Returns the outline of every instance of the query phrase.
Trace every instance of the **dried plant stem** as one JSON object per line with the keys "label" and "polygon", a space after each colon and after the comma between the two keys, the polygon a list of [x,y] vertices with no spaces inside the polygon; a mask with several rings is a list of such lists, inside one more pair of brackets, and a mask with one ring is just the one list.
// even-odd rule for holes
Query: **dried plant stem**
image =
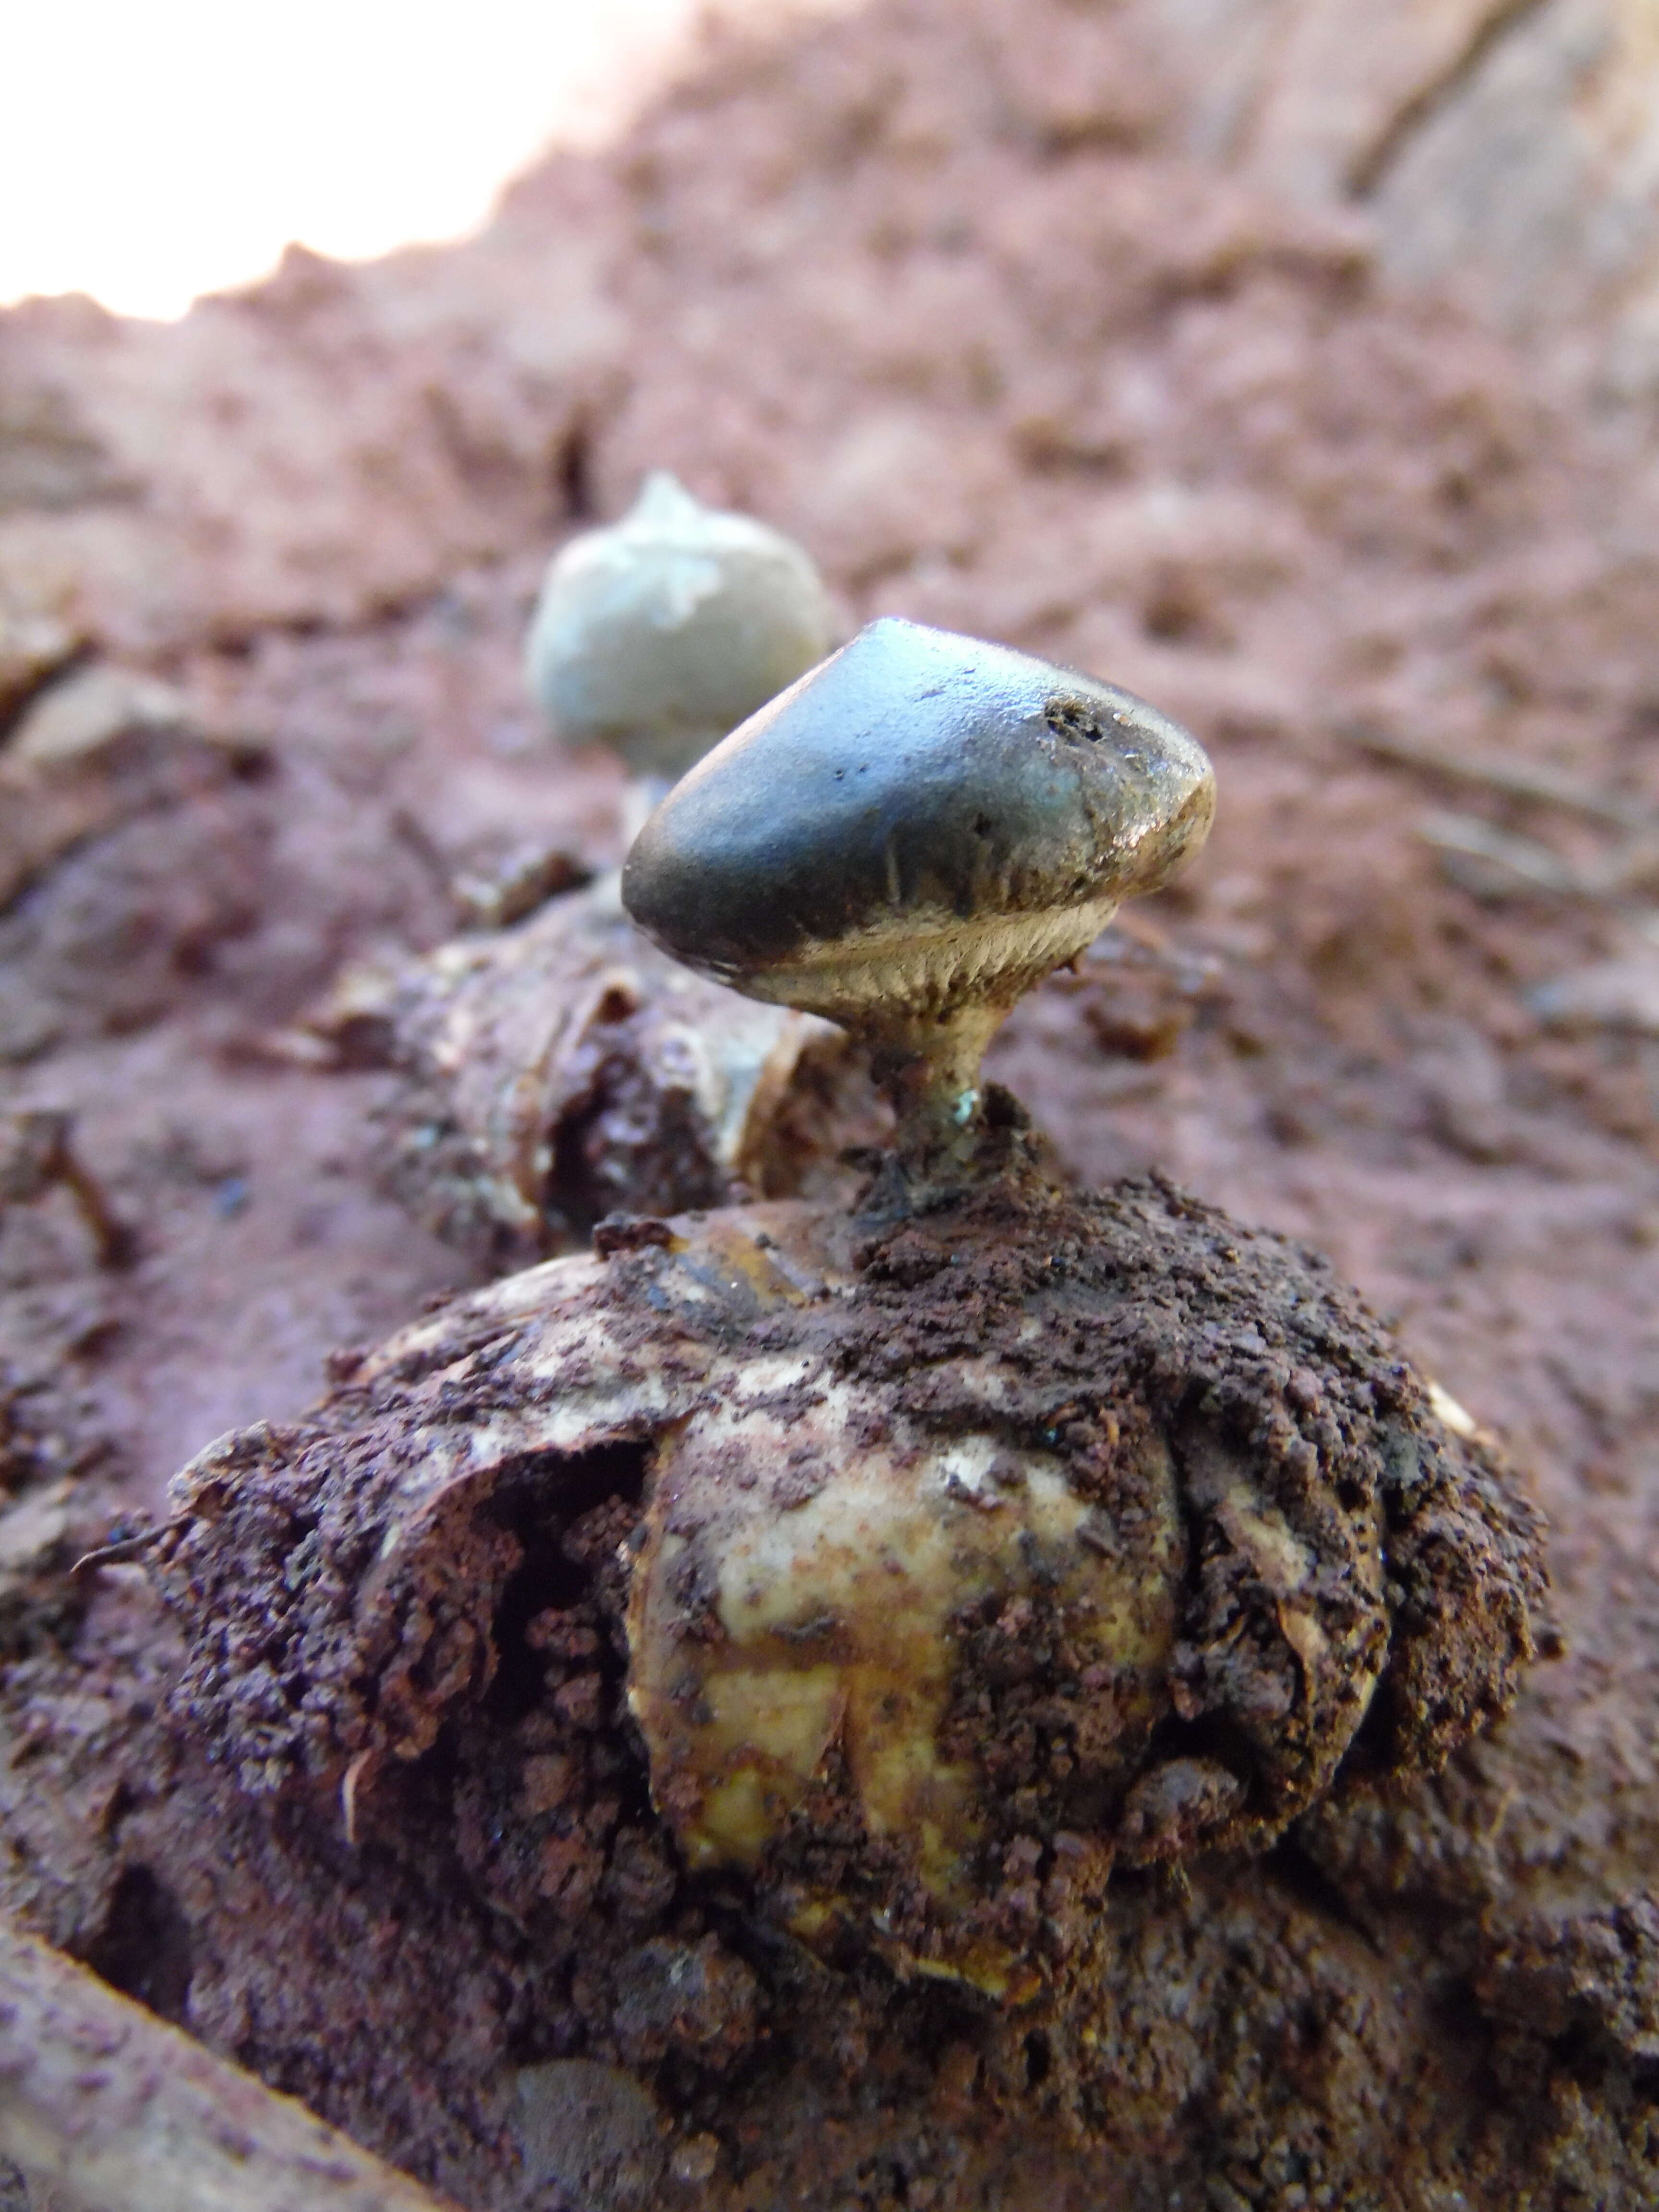
{"label": "dried plant stem", "polygon": [[1554,805],[1631,831],[1659,830],[1659,814],[1637,802],[1590,784],[1567,771],[1510,759],[1500,759],[1417,739],[1409,739],[1368,727],[1352,727],[1337,732],[1344,742],[1381,758],[1517,797]]}
{"label": "dried plant stem", "polygon": [[446,2212],[442,2203],[290,2100],[221,2060],[37,1939],[0,1926],[0,2155],[13,2160],[53,2212]]}
{"label": "dried plant stem", "polygon": [[81,1160],[71,1141],[72,1116],[63,1109],[33,1109],[15,1111],[0,1119],[0,1212],[9,1204],[31,1202],[58,1184],[69,1189],[94,1243],[100,1266],[125,1267],[136,1256],[132,1231],[118,1218],[98,1182]]}

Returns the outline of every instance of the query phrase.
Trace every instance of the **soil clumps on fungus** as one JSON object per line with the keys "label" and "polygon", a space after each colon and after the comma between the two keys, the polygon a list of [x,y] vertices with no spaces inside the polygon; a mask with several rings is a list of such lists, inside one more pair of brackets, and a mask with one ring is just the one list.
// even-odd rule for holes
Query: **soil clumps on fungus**
{"label": "soil clumps on fungus", "polygon": [[[362,1837],[388,1760],[419,1759],[447,1729],[474,1747],[499,1691],[506,1621],[545,1696],[516,1722],[546,1753],[544,1814],[592,1802],[580,1769],[595,1758],[615,1821],[645,1788],[616,1672],[634,1650],[633,1714],[653,1754],[659,1808],[678,1832],[743,1770],[741,1727],[699,1771],[693,1740],[736,1669],[799,1680],[873,1665],[885,1720],[907,1685],[858,1650],[859,1601],[827,1613],[806,1555],[848,1540],[809,1528],[860,1452],[879,1458],[887,1492],[935,1452],[959,1583],[924,1628],[950,1651],[941,1710],[924,1717],[950,1767],[979,1765],[978,1799],[955,1839],[981,1890],[988,1870],[1066,1856],[1134,1863],[1271,1844],[1328,1785],[1357,1735],[1375,1771],[1429,1766],[1511,1703],[1540,1591],[1534,1522],[1484,1448],[1447,1428],[1388,1335],[1318,1261],[1152,1181],[1086,1198],[1018,1164],[982,1190],[895,1226],[790,1205],[681,1218],[459,1301],[362,1361],[303,1425],[228,1437],[182,1475],[156,1568],[191,1638],[177,1701],[184,1724],[252,1790],[324,1782]],[[840,1694],[797,1771],[778,1755],[762,1787],[802,1801],[702,1857],[759,1863],[761,1894],[775,1904],[831,1855],[899,1958],[946,1960],[912,1826],[868,1834],[857,1792],[875,1714],[847,1714]],[[732,1504],[799,1547],[772,1576],[778,1611],[744,1648],[725,1607]],[[556,1821],[511,1835],[510,1875],[576,1917],[615,1888],[606,1835],[579,1881]],[[926,1564],[897,1551],[919,1513],[893,1528],[860,1494],[857,1527],[890,1607],[940,1600]],[[1066,1580],[1070,1568],[1121,1554],[1151,1620],[1130,1620]],[[1030,1456],[1060,1473],[1076,1510],[1038,1534],[1019,1522]],[[1003,1516],[1023,1563],[1007,1587],[963,1550],[973,1522]],[[659,1824],[618,1858],[658,1868],[664,1912],[682,1886]],[[711,1424],[715,1482],[687,1481],[688,1438]],[[930,1787],[933,1820],[949,1825],[949,1787]],[[580,1601],[517,1614],[562,1588]],[[935,1893],[948,1918],[957,1874]],[[921,1917],[911,1943],[900,1897]]]}
{"label": "soil clumps on fungus", "polygon": [[[713,2134],[738,2203],[759,2154],[732,2121],[755,2099],[797,2105],[823,2056],[802,2010],[807,1953],[836,1970],[806,2011],[829,2004],[854,2065],[828,2106],[860,2103],[865,2063],[928,2076],[943,2017],[988,2085],[951,2157],[1024,2158],[1035,2123],[1060,2121],[1077,2187],[1116,2143],[1109,1967],[1134,1912],[1107,1884],[1112,1870],[1269,1845],[1347,1762],[1373,1782],[1428,1768],[1512,1700],[1539,1592],[1535,1530],[1484,1448],[1449,1431],[1390,1340],[1316,1260],[1150,1181],[1090,1198],[1055,1189],[1005,1131],[1012,1170],[955,1204],[885,1228],[794,1205],[637,1224],[602,1257],[556,1262],[458,1302],[368,1357],[304,1424],[226,1439],[182,1477],[156,1571],[191,1639],[174,1713],[244,1790],[297,1808],[384,1863],[383,1886],[457,1888],[446,1948],[476,1968],[481,1943],[538,1976],[525,2035],[641,2073],[684,2131]],[[731,1597],[781,1540],[796,1550],[767,1584],[768,1618],[744,1631]],[[1021,1527],[1026,1493],[1058,1473],[1074,1510]],[[832,1507],[849,1490],[860,1517],[852,1577]],[[1009,2062],[1009,2045],[1047,2052],[1041,2092]],[[929,1525],[945,1531],[948,1593],[930,1582]],[[343,2042],[323,2061],[343,2085],[362,2070]],[[897,1505],[859,1489],[860,1451]],[[971,1548],[1000,1520],[1000,1558]]]}
{"label": "soil clumps on fungus", "polygon": [[[0,318],[0,757],[9,875],[0,914],[0,1056],[9,1108],[75,1116],[70,1142],[132,1252],[103,1267],[68,1185],[18,1182],[0,1218],[0,1887],[6,1910],[465,2206],[682,2203],[759,2212],[819,2177],[824,2203],[1636,2207],[1656,2195],[1659,1706],[1652,1314],[1659,1302],[1650,862],[1655,558],[1640,458],[1565,418],[1530,367],[1454,306],[1377,278],[1363,215],[1289,212],[1188,149],[1186,56],[1141,7],[895,1],[776,40],[727,45],[612,155],[554,164],[516,191],[483,240],[368,269],[293,256],[270,285],[198,308],[179,330],[122,325],[75,301]],[[1178,714],[1217,759],[1225,805],[1202,870],[1031,992],[991,1049],[1060,1170],[1101,1199],[1050,1201],[1196,1255],[1211,1220],[1146,1172],[1329,1253],[1472,1418],[1402,1423],[1482,1496],[1481,1423],[1503,1430],[1549,1516],[1552,1610],[1508,1712],[1432,1775],[1389,1778],[1395,1725],[1499,1702],[1523,1582],[1480,1526],[1451,1532],[1487,1572],[1437,1618],[1384,1587],[1395,1663],[1357,1734],[1340,1783],[1261,1854],[1191,1850],[1255,1773],[1176,1711],[1095,1911],[1095,1863],[1009,1836],[996,1893],[1066,1930],[1088,1899],[1091,2016],[1030,2015],[882,1956],[871,1922],[830,1936],[833,1962],[696,1894],[618,1719],[623,1597],[614,1549],[641,1523],[643,1430],[564,1468],[541,1446],[434,1523],[422,1588],[447,1621],[351,1607],[365,1563],[308,1521],[315,1486],[294,1471],[393,1384],[354,1348],[458,1290],[479,1358],[512,1334],[480,1277],[501,1261],[488,1194],[462,1188],[460,1255],[383,1194],[396,1080],[318,1018],[342,1005],[343,966],[395,973],[619,860],[618,769],[543,750],[526,706],[525,629],[549,550],[669,466],[705,501],[749,509],[805,542],[852,629],[897,613],[1110,675]],[[222,1431],[272,1425],[233,1473],[293,1580],[221,1675],[191,1678],[252,1769],[213,1764],[204,1734],[168,1717],[187,1659],[143,1569],[120,1559],[76,1577],[80,1554],[161,1516],[167,1477]],[[1183,1342],[1186,1369],[1243,1388],[1267,1449],[1318,1452],[1361,1364]],[[684,1196],[626,1196],[629,1041],[602,1082],[580,1218],[668,1214]],[[422,1755],[337,1765],[349,1677],[390,1686]],[[1017,1778],[1030,1757],[994,1621],[975,1628]],[[305,1680],[325,1686],[307,1722],[261,1655],[309,1626]],[[600,1267],[667,1268],[651,1221],[609,1224]],[[1261,1686],[1280,1625],[1254,1583],[1237,1681]],[[1252,1231],[1237,1243],[1288,1295],[1333,1279]],[[1457,1651],[1472,1673],[1411,1675],[1411,1656]],[[822,1894],[882,1870],[809,1869]]]}

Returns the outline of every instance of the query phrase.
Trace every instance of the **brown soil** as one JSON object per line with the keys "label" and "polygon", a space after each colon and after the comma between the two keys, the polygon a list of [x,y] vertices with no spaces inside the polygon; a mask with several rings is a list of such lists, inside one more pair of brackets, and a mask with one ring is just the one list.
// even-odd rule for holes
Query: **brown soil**
{"label": "brown soil", "polygon": [[[480,244],[350,273],[308,262],[169,332],[129,331],[75,306],[22,311],[0,325],[9,387],[0,584],[96,659],[139,659],[185,690],[197,734],[127,736],[85,781],[20,780],[27,878],[0,916],[0,1054],[12,1103],[75,1108],[76,1147],[138,1238],[132,1266],[100,1269],[70,1191],[18,1201],[0,1223],[4,1702],[1,1881],[11,1911],[467,2204],[667,2200],[771,2208],[813,2176],[825,2205],[1616,2206],[1652,2202],[1659,2127],[1654,1336],[1659,1066],[1641,1018],[1554,1027],[1536,993],[1601,959],[1650,960],[1634,905],[1450,877],[1415,831],[1431,800],[1594,862],[1611,836],[1595,817],[1376,763],[1354,730],[1566,769],[1644,818],[1659,806],[1654,539],[1629,457],[1538,395],[1526,366],[1445,303],[1386,291],[1358,223],[1296,215],[1173,153],[1184,84],[1135,9],[887,0],[854,21],[718,53],[611,158],[532,178]],[[356,1846],[330,1801],[252,1794],[163,1718],[179,1650],[138,1566],[65,1574],[219,1431],[313,1404],[331,1350],[375,1340],[471,1267],[381,1194],[383,1076],[308,1066],[297,1025],[348,961],[430,949],[473,911],[454,883],[515,872],[526,840],[594,870],[615,858],[616,770],[541,752],[520,695],[516,647],[540,562],[560,529],[618,507],[652,465],[805,538],[854,617],[891,611],[1032,647],[1130,685],[1191,722],[1217,758],[1222,817],[1192,882],[1019,1008],[994,1059],[1085,1185],[1156,1165],[1241,1218],[1309,1238],[1401,1329],[1419,1364],[1509,1442],[1547,1514],[1559,1635],[1504,1722],[1402,1794],[1355,1772],[1267,1855],[1111,1877],[1088,2066],[1048,2035],[860,1961],[841,1980],[793,1954],[745,1951],[718,1915],[659,1925],[664,1867],[616,1777],[605,1911],[636,1919],[637,1974],[600,2035],[568,1950],[538,1939],[506,1805],[545,1747],[499,1737],[411,1763]],[[574,1584],[536,1667],[605,1674],[605,1605]],[[1025,2099],[1044,2148],[997,2147],[995,2115]],[[8,683],[8,754],[24,743],[35,661]],[[608,1522],[561,1534],[575,1580]],[[790,2073],[755,2023],[786,2016]],[[861,2041],[882,2004],[903,2028]]]}

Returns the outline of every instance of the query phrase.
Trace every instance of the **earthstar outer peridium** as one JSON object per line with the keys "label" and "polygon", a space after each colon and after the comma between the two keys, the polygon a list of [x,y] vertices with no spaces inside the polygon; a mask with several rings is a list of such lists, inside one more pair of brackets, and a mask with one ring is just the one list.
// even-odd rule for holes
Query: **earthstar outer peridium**
{"label": "earthstar outer peridium", "polygon": [[982,1129],[979,1066],[988,1041],[1020,995],[1097,937],[1125,898],[1161,887],[1206,835],[1215,804],[1212,769],[1200,744],[1169,717],[1126,691],[1021,653],[895,618],[878,620],[735,730],[684,776],[646,823],[623,870],[623,903],[646,933],[689,965],[747,994],[829,1017],[866,1042],[899,1115],[898,1157],[915,1190],[947,1188],[969,1170]]}

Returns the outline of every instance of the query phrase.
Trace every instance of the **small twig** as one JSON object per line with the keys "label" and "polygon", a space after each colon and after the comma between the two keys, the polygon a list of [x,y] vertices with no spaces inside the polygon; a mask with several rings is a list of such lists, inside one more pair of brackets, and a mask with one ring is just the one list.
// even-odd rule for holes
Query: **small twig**
{"label": "small twig", "polygon": [[1479,816],[1444,812],[1426,817],[1419,825],[1421,836],[1452,860],[1474,861],[1475,867],[1456,870],[1457,878],[1478,894],[1541,892],[1564,896],[1594,895],[1579,872],[1538,841],[1498,830]]}
{"label": "small twig", "polygon": [[446,2212],[445,2203],[253,2076],[220,2059],[40,1941],[0,1925],[0,2154],[18,2165],[42,2202],[73,2212]]}
{"label": "small twig", "polygon": [[94,1242],[98,1265],[112,1269],[129,1266],[136,1255],[137,1247],[133,1231],[114,1213],[97,1181],[88,1171],[74,1150],[66,1144],[58,1164],[58,1178],[71,1194]]}
{"label": "small twig", "polygon": [[1522,798],[1562,807],[1629,830],[1659,834],[1659,812],[1583,781],[1565,770],[1454,750],[1419,739],[1409,739],[1364,726],[1346,726],[1334,732],[1342,742],[1385,759]]}
{"label": "small twig", "polygon": [[1510,888],[1615,902],[1659,884],[1659,811],[1584,782],[1561,769],[1463,752],[1366,728],[1352,726],[1335,732],[1340,740],[1389,760],[1532,801],[1558,806],[1616,827],[1625,833],[1612,850],[1595,861],[1576,866],[1534,840],[1498,830],[1476,817],[1450,813],[1431,816],[1421,833],[1445,853],[1474,861],[1484,879],[1466,886],[1489,895],[1505,875],[1515,879]]}
{"label": "small twig", "polygon": [[156,1545],[167,1532],[166,1526],[160,1526],[94,1548],[75,1559],[69,1571],[73,1578],[110,1566],[129,1564],[140,1560]]}
{"label": "small twig", "polygon": [[1480,816],[1438,812],[1424,818],[1418,833],[1444,855],[1449,874],[1476,896],[1486,897],[1537,894],[1589,900],[1626,909],[1634,896],[1652,890],[1659,878],[1659,836],[1649,835],[1624,841],[1612,852],[1583,866],[1571,863],[1540,842],[1496,828]]}
{"label": "small twig", "polygon": [[1579,872],[1589,896],[1620,899],[1634,892],[1650,892],[1659,882],[1659,827],[1652,827],[1625,839],[1602,859]]}
{"label": "small twig", "polygon": [[416,815],[405,805],[392,809],[388,823],[394,836],[419,864],[438,891],[453,906],[455,897],[452,868],[439,846]]}
{"label": "small twig", "polygon": [[72,1115],[61,1109],[33,1109],[15,1112],[0,1123],[0,1212],[9,1204],[31,1202],[58,1185],[68,1188],[94,1240],[99,1265],[109,1268],[125,1267],[137,1255],[133,1231],[117,1216],[97,1181],[81,1160],[71,1142]]}

